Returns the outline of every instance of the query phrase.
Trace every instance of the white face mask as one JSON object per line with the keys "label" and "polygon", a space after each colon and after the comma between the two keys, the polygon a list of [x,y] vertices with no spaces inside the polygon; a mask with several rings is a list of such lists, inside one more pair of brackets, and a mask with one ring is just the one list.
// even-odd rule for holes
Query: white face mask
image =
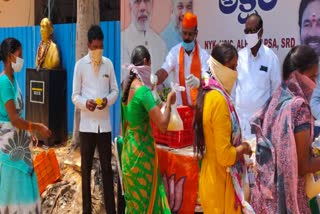
{"label": "white face mask", "polygon": [[258,43],[260,39],[258,35],[261,29],[261,27],[257,33],[247,34],[245,34],[245,38],[247,42],[247,47],[251,48],[250,49],[254,47]]}
{"label": "white face mask", "polygon": [[23,59],[19,57],[15,56],[16,58],[16,63],[12,62],[11,63],[12,69],[16,72],[20,72],[22,68],[24,63],[24,59]]}

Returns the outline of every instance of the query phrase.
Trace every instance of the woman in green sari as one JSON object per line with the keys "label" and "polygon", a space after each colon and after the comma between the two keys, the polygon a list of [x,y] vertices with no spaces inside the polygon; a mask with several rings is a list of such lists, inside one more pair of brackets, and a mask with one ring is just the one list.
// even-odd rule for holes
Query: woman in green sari
{"label": "woman in green sari", "polygon": [[162,130],[166,130],[170,119],[171,105],[175,103],[175,93],[169,93],[164,113],[162,114],[153,97],[150,87],[150,77],[151,71],[150,67],[151,61],[149,51],[143,46],[138,46],[132,51],[131,60],[132,65],[128,66],[130,74],[124,84],[124,88],[121,105],[123,140],[123,146],[121,158],[122,164],[123,181],[126,203],[126,213],[130,214],[141,213],[146,213],[150,214],[155,213],[171,213],[167,199],[165,189],[161,178],[159,169],[155,143],[150,124],[150,119]]}

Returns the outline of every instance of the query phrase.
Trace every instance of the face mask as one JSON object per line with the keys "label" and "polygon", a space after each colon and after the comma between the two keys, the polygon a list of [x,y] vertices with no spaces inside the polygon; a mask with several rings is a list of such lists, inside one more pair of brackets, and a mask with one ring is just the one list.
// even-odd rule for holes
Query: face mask
{"label": "face mask", "polygon": [[258,34],[260,32],[261,28],[260,29],[257,33],[249,34],[245,34],[245,38],[247,42],[247,47],[251,48],[250,49],[254,47],[259,41],[260,40]]}
{"label": "face mask", "polygon": [[23,66],[24,60],[22,58],[15,56],[16,58],[16,63],[12,62],[11,63],[12,69],[16,72],[20,72]]}
{"label": "face mask", "polygon": [[212,57],[210,57],[208,61],[208,64],[211,72],[214,77],[222,86],[230,95],[237,78],[238,73],[235,71],[223,65]]}
{"label": "face mask", "polygon": [[151,67],[147,65],[137,66],[131,64],[127,66],[128,71],[131,71],[139,76],[139,77],[144,84],[146,86],[150,88],[152,87],[152,85],[150,81],[151,71]]}
{"label": "face mask", "polygon": [[194,40],[188,43],[183,41],[182,43],[182,47],[187,51],[192,51],[194,48],[195,44]]}
{"label": "face mask", "polygon": [[103,50],[104,49],[97,49],[95,50],[89,50],[89,55],[91,59],[94,69],[95,72],[97,72],[99,68],[102,56]]}

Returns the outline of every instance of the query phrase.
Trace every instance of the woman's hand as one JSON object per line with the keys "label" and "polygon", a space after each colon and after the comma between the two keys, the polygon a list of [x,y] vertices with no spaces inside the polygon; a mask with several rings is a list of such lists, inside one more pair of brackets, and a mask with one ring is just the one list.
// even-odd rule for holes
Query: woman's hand
{"label": "woman's hand", "polygon": [[33,123],[33,124],[35,128],[34,130],[38,131],[41,136],[45,138],[49,138],[51,135],[52,134],[48,127],[41,123]]}
{"label": "woman's hand", "polygon": [[252,154],[251,146],[250,146],[248,142],[242,142],[242,144],[240,145],[242,148],[243,154],[245,154],[251,156]]}

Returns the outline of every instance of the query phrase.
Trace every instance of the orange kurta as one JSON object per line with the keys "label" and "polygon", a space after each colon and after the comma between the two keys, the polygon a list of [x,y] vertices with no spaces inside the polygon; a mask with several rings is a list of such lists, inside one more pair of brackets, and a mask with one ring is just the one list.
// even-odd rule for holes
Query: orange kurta
{"label": "orange kurta", "polygon": [[203,121],[204,135],[206,147],[206,152],[202,161],[201,172],[200,174],[199,187],[200,200],[205,214],[225,213],[226,214],[241,213],[240,205],[237,209],[234,208],[235,202],[235,194],[231,174],[227,172],[227,168],[235,163],[236,159],[236,149],[231,143],[231,122],[230,115],[226,99],[225,99],[221,93],[215,90],[206,93],[203,110]]}

